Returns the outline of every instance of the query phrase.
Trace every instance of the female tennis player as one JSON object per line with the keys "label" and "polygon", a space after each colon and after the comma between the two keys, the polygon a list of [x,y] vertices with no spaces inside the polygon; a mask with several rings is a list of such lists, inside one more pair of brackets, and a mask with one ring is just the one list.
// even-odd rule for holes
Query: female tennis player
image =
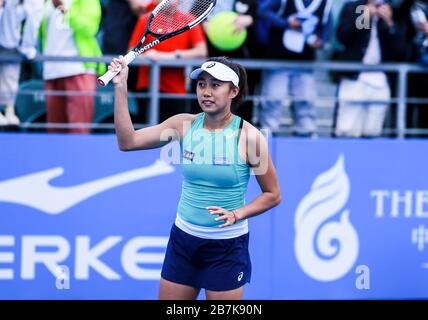
{"label": "female tennis player", "polygon": [[[246,71],[242,66],[223,57],[209,59],[190,74],[190,78],[197,81],[197,100],[203,112],[196,114],[178,114],[157,125],[134,131],[127,104],[127,83],[128,69],[122,56],[113,60],[109,67],[111,71],[122,71],[113,79],[115,94],[115,114],[114,119],[119,148],[124,151],[141,150],[161,147],[170,142],[160,136],[168,130],[174,133],[171,138],[180,142],[181,149],[181,166],[184,178],[176,219],[172,227],[161,274],[159,299],[176,300],[181,299],[185,300],[196,299],[201,288],[205,289],[206,299],[242,299],[244,286],[251,279],[251,264],[248,247],[249,243],[248,218],[262,213],[279,204],[281,197],[275,169],[268,151],[267,142],[261,132],[250,124],[233,114],[232,108],[243,102],[246,93],[247,81]],[[251,169],[254,173],[262,191],[258,197],[249,204],[245,204],[245,195]]]}

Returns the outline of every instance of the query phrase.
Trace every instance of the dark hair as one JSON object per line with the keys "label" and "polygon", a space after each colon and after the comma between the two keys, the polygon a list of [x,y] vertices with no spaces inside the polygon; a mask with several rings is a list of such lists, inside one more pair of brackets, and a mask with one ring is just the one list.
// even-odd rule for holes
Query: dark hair
{"label": "dark hair", "polygon": [[[236,110],[236,108],[244,102],[248,92],[247,73],[244,67],[241,65],[232,61],[228,58],[224,56],[219,57],[213,57],[206,60],[207,61],[218,62],[223,64],[229,67],[236,72],[239,78],[239,92],[237,96],[232,100],[232,110]],[[230,85],[233,86],[233,84]]]}

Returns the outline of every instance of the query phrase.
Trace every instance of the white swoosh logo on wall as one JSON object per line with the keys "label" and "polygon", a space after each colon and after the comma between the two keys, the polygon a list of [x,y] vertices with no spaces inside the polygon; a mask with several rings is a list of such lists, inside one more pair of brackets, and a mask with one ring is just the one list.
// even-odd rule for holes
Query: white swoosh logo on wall
{"label": "white swoosh logo on wall", "polygon": [[128,171],[77,185],[69,187],[57,187],[49,185],[49,181],[63,174],[65,169],[59,167],[30,174],[0,182],[0,201],[5,202],[9,202],[28,206],[42,211],[49,214],[59,214],[87,199],[97,194],[112,188],[139,180],[170,173],[174,171],[174,167],[161,160],[157,160],[153,165],[146,167]]}

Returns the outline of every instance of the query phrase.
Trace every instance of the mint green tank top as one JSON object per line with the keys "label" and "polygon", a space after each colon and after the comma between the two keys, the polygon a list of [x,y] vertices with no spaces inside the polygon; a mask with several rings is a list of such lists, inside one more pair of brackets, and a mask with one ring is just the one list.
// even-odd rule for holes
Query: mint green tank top
{"label": "mint green tank top", "polygon": [[239,158],[238,147],[238,135],[242,119],[235,115],[231,122],[223,130],[209,131],[203,127],[205,113],[200,113],[180,141],[181,155],[181,165],[183,177],[182,190],[178,208],[178,215],[185,221],[198,226],[213,227],[224,223],[224,220],[218,221],[213,220],[219,215],[211,215],[206,208],[210,206],[218,206],[230,210],[237,209],[245,205],[245,196],[250,174],[250,168],[248,164]]}

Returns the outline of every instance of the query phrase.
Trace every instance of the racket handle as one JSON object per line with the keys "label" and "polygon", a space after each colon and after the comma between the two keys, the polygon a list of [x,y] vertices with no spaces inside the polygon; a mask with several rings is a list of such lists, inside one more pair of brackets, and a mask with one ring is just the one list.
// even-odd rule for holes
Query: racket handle
{"label": "racket handle", "polygon": [[[121,70],[117,71],[112,71],[108,70],[106,73],[97,79],[98,84],[99,84],[104,87],[119,73],[120,73]],[[133,61],[138,55],[135,51],[129,51],[124,57],[125,62],[127,65]]]}

